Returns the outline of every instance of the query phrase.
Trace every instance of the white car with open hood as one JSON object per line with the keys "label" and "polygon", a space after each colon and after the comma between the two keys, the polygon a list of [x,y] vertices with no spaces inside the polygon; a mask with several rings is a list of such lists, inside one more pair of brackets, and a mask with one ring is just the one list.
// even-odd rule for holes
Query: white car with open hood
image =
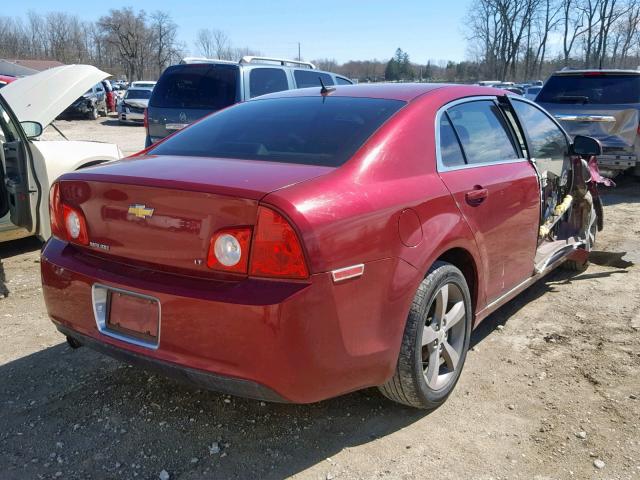
{"label": "white car with open hood", "polygon": [[50,236],[48,197],[50,187],[54,180],[64,173],[85,167],[121,158],[122,154],[117,145],[87,141],[39,141],[44,128],[48,125],[75,100],[93,85],[108,77],[108,74],[88,65],[69,65],[50,69],[37,74],[19,79],[4,87],[0,94],[0,242],[35,235],[44,240]]}

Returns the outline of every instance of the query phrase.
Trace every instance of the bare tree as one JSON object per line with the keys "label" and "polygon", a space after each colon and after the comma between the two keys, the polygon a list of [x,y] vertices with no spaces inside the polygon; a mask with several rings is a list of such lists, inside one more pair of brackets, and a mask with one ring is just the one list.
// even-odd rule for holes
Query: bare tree
{"label": "bare tree", "polygon": [[215,49],[212,32],[210,29],[200,29],[197,33],[196,38],[195,45],[200,54],[208,58],[213,58],[215,54]]}
{"label": "bare tree", "polygon": [[196,38],[196,46],[200,53],[209,58],[213,58],[225,60],[233,60],[234,54],[229,37],[223,31],[216,29],[202,29],[198,31]]}
{"label": "bare tree", "polygon": [[148,59],[147,55],[150,48],[151,35],[146,25],[146,13],[142,11],[135,13],[130,7],[117,10],[110,10],[110,14],[99,18],[98,25],[105,36],[107,43],[117,50],[126,70],[128,79],[132,80],[143,76],[146,63]]}
{"label": "bare tree", "polygon": [[178,27],[172,20],[168,12],[158,11],[151,14],[151,30],[153,42],[155,63],[157,68],[158,77],[162,72],[179,54],[176,38]]}

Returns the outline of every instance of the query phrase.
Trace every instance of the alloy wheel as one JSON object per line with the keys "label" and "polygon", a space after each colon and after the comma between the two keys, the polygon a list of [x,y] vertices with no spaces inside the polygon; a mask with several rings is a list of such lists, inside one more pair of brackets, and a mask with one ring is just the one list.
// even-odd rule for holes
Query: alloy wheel
{"label": "alloy wheel", "polygon": [[422,337],[422,364],[425,379],[428,387],[433,390],[439,390],[446,386],[453,376],[460,362],[460,358],[464,349],[466,324],[465,320],[466,311],[463,293],[455,283],[447,283],[438,290],[429,309],[429,314],[424,327]]}

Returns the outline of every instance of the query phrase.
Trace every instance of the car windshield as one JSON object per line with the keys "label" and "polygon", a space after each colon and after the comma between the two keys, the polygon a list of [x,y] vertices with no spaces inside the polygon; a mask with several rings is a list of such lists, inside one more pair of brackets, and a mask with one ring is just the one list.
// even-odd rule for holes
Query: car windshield
{"label": "car windshield", "polygon": [[378,128],[404,105],[403,101],[385,99],[338,97],[321,97],[317,96],[256,100],[240,104],[204,119],[157,146],[149,154],[162,155],[200,156],[257,160],[338,167],[346,162],[373,133]]}
{"label": "car windshield", "polygon": [[616,75],[595,73],[591,75],[557,75],[550,78],[541,90],[537,97],[537,101],[543,103],[595,104],[635,104],[640,103],[640,75],[628,74],[620,74]]}
{"label": "car windshield", "polygon": [[218,64],[189,64],[167,69],[154,88],[150,103],[151,107],[170,108],[184,108],[216,110],[236,103],[238,95],[238,83],[239,71],[238,66]]}
{"label": "car windshield", "polygon": [[130,90],[132,89],[128,90],[125,96],[126,99],[149,99],[151,95],[151,90],[146,90],[142,89],[138,90]]}

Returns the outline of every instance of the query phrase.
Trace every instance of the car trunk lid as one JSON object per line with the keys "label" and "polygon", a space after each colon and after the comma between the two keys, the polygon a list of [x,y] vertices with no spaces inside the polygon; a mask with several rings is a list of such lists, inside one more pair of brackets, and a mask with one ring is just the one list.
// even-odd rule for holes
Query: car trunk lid
{"label": "car trunk lid", "polygon": [[124,262],[188,273],[207,272],[206,262],[211,236],[220,229],[237,226],[251,226],[255,224],[259,200],[270,192],[330,172],[333,168],[268,162],[190,157],[144,157],[139,159],[116,162],[102,167],[91,168],[62,177],[61,190],[63,200],[81,208],[86,218],[91,249],[101,254],[121,258]]}

